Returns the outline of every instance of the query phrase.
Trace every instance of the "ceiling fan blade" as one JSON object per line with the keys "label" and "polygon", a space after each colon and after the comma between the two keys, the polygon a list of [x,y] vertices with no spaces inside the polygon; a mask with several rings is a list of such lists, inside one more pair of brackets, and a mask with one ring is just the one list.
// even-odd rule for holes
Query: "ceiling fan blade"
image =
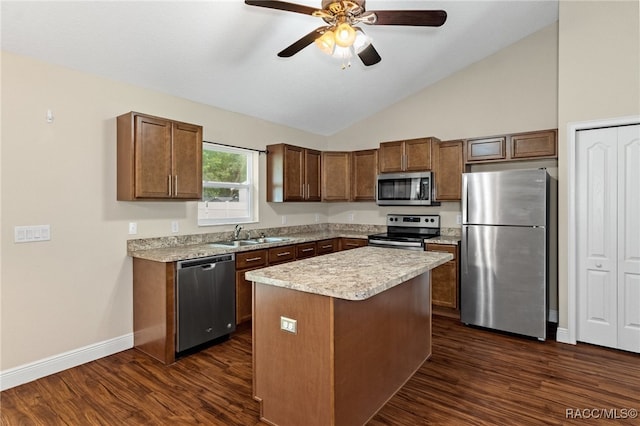
{"label": "ceiling fan blade", "polygon": [[442,10],[388,10],[384,11],[369,11],[376,15],[377,19],[371,25],[393,25],[416,26],[431,26],[438,27],[444,24],[447,18],[447,13]]}
{"label": "ceiling fan blade", "polygon": [[282,1],[272,0],[245,0],[245,4],[252,6],[255,6],[280,10],[294,12],[303,14],[312,15],[317,9],[311,7]]}
{"label": "ceiling fan blade", "polygon": [[280,57],[290,57],[292,56],[315,41],[319,37],[323,34],[324,31],[327,27],[322,26],[312,31],[295,42],[277,54]]}
{"label": "ceiling fan blade", "polygon": [[358,55],[365,66],[370,66],[380,62],[382,58],[380,56],[371,43],[366,48],[361,51]]}

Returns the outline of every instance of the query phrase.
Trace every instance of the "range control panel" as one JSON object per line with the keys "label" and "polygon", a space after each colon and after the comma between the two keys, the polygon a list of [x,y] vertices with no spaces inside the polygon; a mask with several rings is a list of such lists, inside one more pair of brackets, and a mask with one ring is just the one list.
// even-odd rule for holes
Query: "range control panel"
{"label": "range control panel", "polygon": [[440,228],[440,215],[416,215],[394,214],[387,214],[387,226],[400,227],[430,228]]}

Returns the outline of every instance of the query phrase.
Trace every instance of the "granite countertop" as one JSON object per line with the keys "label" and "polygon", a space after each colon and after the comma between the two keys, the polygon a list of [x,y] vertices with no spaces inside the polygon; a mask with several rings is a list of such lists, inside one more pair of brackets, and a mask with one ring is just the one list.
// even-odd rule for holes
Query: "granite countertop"
{"label": "granite countertop", "polygon": [[286,239],[283,241],[257,244],[235,247],[223,247],[215,244],[215,241],[195,244],[181,245],[157,248],[134,250],[128,251],[128,255],[132,257],[137,258],[160,262],[172,262],[177,261],[237,252],[256,250],[322,240],[341,237],[350,238],[359,238],[366,239],[369,234],[352,231],[322,231],[320,232],[313,232],[281,235],[277,235]]}
{"label": "granite countertop", "polygon": [[333,253],[246,272],[245,276],[247,280],[269,285],[287,288],[310,293],[350,300],[364,300],[417,276],[453,259],[453,255],[446,253],[403,250],[366,246],[360,248]]}
{"label": "granite countertop", "polygon": [[434,237],[425,240],[426,243],[439,244],[445,244],[456,245],[460,244],[461,238],[460,236],[454,236],[440,235],[442,236]]}

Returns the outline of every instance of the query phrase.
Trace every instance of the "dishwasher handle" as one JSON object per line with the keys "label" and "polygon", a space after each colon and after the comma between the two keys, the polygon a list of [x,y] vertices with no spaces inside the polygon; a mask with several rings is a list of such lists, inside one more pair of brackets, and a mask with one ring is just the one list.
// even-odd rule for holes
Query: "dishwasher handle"
{"label": "dishwasher handle", "polygon": [[212,269],[217,263],[222,262],[231,261],[235,260],[235,254],[231,253],[232,254],[227,254],[221,255],[204,257],[186,260],[178,261],[177,264],[177,269],[182,269],[192,267],[202,267],[202,269]]}

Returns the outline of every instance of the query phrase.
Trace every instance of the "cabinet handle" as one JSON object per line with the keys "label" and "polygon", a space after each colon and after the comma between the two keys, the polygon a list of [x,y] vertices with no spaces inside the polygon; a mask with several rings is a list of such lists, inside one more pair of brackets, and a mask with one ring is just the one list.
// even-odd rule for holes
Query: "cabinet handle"
{"label": "cabinet handle", "polygon": [[260,257],[255,257],[253,258],[248,258],[244,261],[249,262],[251,262],[261,260],[263,259]]}
{"label": "cabinet handle", "polygon": [[330,248],[333,246],[330,244],[326,245],[324,245],[320,247],[324,249],[328,248]]}
{"label": "cabinet handle", "polygon": [[174,195],[177,196],[178,194],[178,177],[176,174],[174,177],[175,182],[174,185]]}
{"label": "cabinet handle", "polygon": [[307,198],[311,197],[310,196],[310,184],[307,184]]}
{"label": "cabinet handle", "polygon": [[301,249],[302,252],[307,252],[312,251],[315,249],[313,248],[304,248],[306,249]]}
{"label": "cabinet handle", "polygon": [[168,175],[168,195],[171,196],[172,194],[172,176],[170,175]]}
{"label": "cabinet handle", "polygon": [[290,254],[292,253],[288,251],[286,252],[277,253],[278,258],[279,257],[281,256],[285,256]]}

